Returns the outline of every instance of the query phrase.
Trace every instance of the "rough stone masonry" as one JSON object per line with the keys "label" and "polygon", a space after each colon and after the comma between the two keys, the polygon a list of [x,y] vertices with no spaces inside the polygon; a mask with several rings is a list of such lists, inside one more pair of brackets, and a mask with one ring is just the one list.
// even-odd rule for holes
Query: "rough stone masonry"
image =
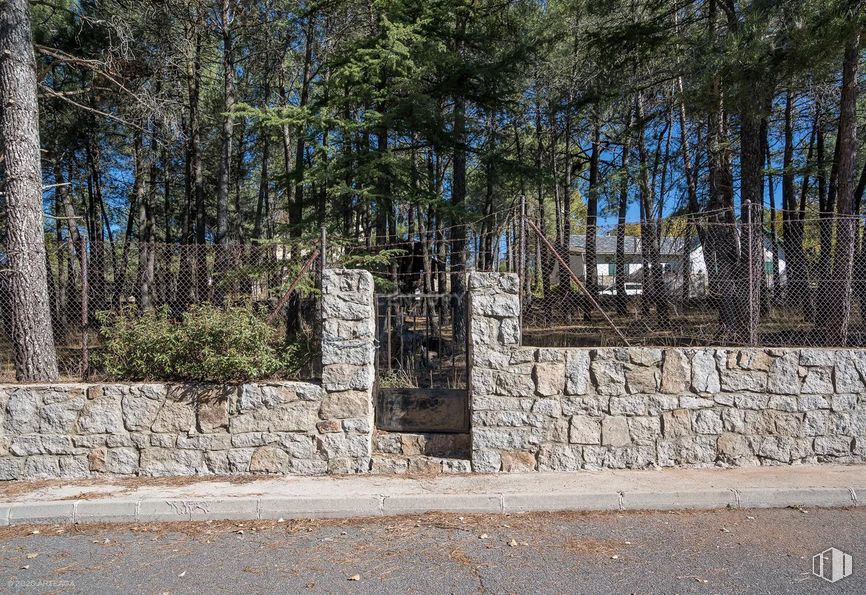
{"label": "rough stone masonry", "polygon": [[470,273],[471,442],[473,471],[571,471],[580,469],[703,466],[779,465],[801,463],[863,463],[866,459],[866,352],[859,350],[802,349],[572,348],[532,348],[520,346],[518,280],[513,274]]}
{"label": "rough stone masonry", "polygon": [[167,476],[205,474],[264,473],[320,474],[365,472],[370,468],[373,421],[372,391],[373,385],[374,325],[372,276],[364,270],[327,270],[322,281],[323,330],[321,383],[283,382],[234,385],[155,384],[0,385],[0,479],[49,478],[77,478],[102,474]]}
{"label": "rough stone masonry", "polygon": [[[864,463],[866,454],[866,350],[625,348],[579,349],[521,347],[520,340],[518,281],[514,274],[470,273],[470,358],[471,464],[473,472],[546,471],[663,466],[774,465],[805,462]],[[173,475],[254,473],[335,474],[371,471],[375,334],[372,276],[363,270],[325,270],[322,291],[322,381],[219,385],[119,383],[115,384],[0,385],[0,479],[81,477],[101,475]]]}

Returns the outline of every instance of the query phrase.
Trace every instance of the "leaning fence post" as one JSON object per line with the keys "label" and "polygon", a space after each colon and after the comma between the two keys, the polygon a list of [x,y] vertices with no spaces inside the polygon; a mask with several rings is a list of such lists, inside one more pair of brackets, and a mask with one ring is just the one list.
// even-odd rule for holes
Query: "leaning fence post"
{"label": "leaning fence post", "polygon": [[88,346],[89,298],[88,259],[86,238],[82,236],[80,239],[80,256],[81,280],[81,322],[81,330],[82,336],[81,351],[81,372],[83,381],[87,379],[89,372],[89,344]]}

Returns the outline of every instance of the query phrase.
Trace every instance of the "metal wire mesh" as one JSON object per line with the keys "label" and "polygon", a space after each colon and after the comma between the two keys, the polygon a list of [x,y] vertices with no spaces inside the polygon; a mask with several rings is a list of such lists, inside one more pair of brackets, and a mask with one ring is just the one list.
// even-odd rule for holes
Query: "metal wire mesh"
{"label": "metal wire mesh", "polygon": [[[521,275],[523,343],[537,346],[671,345],[792,346],[866,346],[866,332],[862,312],[866,297],[865,219],[816,213],[779,213],[772,223],[766,212],[736,216],[730,211],[598,227],[588,234],[586,225],[575,225],[566,242],[534,215],[523,216],[514,208],[492,214],[482,221],[450,228],[408,230],[401,240],[376,243],[332,240],[327,243],[327,265],[369,269],[375,277],[380,379],[399,385],[459,387],[465,383],[465,271],[510,271]],[[134,242],[76,242],[49,239],[46,246],[53,331],[62,375],[75,380],[88,371],[89,353],[99,349],[97,312],[130,308],[167,308],[175,319],[196,304],[249,305],[270,319],[279,337],[308,341],[317,350],[319,316],[317,282],[322,264],[315,256],[316,242],[221,245],[142,244]],[[0,267],[0,375],[14,378],[8,269]],[[316,376],[315,355],[302,375]]]}
{"label": "metal wire mesh", "polygon": [[[92,366],[91,354],[99,351],[99,313],[131,308],[141,310],[166,308],[173,319],[179,319],[192,305],[249,306],[272,324],[277,338],[305,342],[314,356],[318,348],[318,283],[321,261],[313,257],[314,247],[310,242],[290,244],[267,244],[193,245],[126,242],[82,242],[47,241],[46,251],[53,332],[61,376],[72,379],[99,374],[99,369]],[[0,335],[1,376],[7,379],[14,378],[8,281],[10,272],[6,271],[0,278],[0,314],[3,326]],[[302,374],[307,378],[318,375],[318,357],[311,357]]]}
{"label": "metal wire mesh", "polygon": [[[757,213],[754,222],[711,214],[601,228],[595,237],[582,233],[572,235],[567,248],[542,237],[534,223],[529,222],[526,275],[523,281],[523,343],[538,346],[601,346],[605,345],[688,346],[717,345],[783,347],[812,346],[863,346],[866,342],[861,307],[866,295],[866,258],[862,242],[863,219],[855,217],[822,216],[806,217],[799,213],[793,224],[777,220],[774,227]],[[840,249],[839,230],[847,226],[853,231],[855,240],[850,254]],[[844,330],[839,321],[844,311],[849,321]]]}

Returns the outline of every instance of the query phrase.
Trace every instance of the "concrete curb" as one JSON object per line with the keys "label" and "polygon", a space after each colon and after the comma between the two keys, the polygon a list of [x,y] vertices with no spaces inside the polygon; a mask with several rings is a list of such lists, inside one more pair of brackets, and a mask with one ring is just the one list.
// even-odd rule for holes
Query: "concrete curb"
{"label": "concrete curb", "polygon": [[847,507],[864,505],[857,498],[866,488],[807,488],[776,488],[710,489],[666,492],[648,491],[549,493],[511,493],[465,494],[443,493],[384,495],[265,497],[261,496],[182,499],[144,499],[138,500],[106,499],[0,503],[0,525],[38,524],[167,522],[174,521],[339,518],[389,516],[434,512],[470,513],[510,513],[564,511],[702,510],[726,508]]}

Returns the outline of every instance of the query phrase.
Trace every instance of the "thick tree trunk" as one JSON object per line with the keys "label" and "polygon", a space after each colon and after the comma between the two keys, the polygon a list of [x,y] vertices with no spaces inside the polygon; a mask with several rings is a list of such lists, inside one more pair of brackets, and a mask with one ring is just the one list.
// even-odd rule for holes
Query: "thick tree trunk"
{"label": "thick tree trunk", "polygon": [[221,0],[222,40],[223,44],[222,63],[224,74],[224,112],[222,116],[222,125],[221,154],[217,182],[217,227],[215,239],[217,244],[224,244],[228,242],[229,223],[228,218],[229,187],[230,183],[234,117],[231,112],[234,106],[235,99],[234,92],[235,78],[234,63],[232,53],[232,34],[233,10],[231,0]]}
{"label": "thick tree trunk", "polygon": [[54,381],[59,377],[51,321],[42,210],[42,185],[35,58],[31,38],[30,6],[28,0],[5,0],[0,11],[0,146],[5,160],[5,203],[7,230],[8,276],[16,376],[20,381]]}
{"label": "thick tree trunk", "polygon": [[837,188],[837,204],[836,239],[831,280],[828,286],[828,299],[824,302],[833,306],[827,310],[826,319],[827,339],[828,345],[843,346],[847,343],[851,311],[851,293],[855,230],[853,211],[857,149],[857,136],[856,107],[858,92],[857,76],[859,56],[859,32],[854,34],[846,48],[843,69],[838,136],[837,141],[839,157],[836,182]]}
{"label": "thick tree trunk", "polygon": [[617,314],[626,315],[628,311],[628,300],[625,287],[628,274],[628,267],[625,257],[625,229],[628,204],[630,180],[629,171],[629,162],[632,118],[630,114],[625,129],[621,161],[622,177],[620,182],[616,237],[615,276],[617,303]]}
{"label": "thick tree trunk", "polygon": [[741,255],[741,272],[739,283],[744,285],[738,289],[741,304],[736,333],[739,338],[750,345],[756,345],[758,341],[758,326],[760,318],[761,292],[761,280],[763,276],[763,262],[764,258],[762,224],[763,198],[763,154],[761,138],[761,116],[752,107],[748,107],[741,116],[740,140],[741,152],[740,160],[741,178],[741,223],[743,227]]}
{"label": "thick tree trunk", "polygon": [[[789,91],[786,95],[785,114],[785,122],[782,190],[783,214],[783,242],[786,258],[786,304],[790,307],[799,307],[806,313],[808,302],[808,288],[806,262],[803,247],[803,222],[798,209],[798,204],[795,188],[794,172],[793,93]],[[806,166],[810,165],[812,159],[817,129],[817,120],[810,137],[806,158]],[[805,173],[802,180],[802,191],[805,198],[809,185],[809,174]]]}

